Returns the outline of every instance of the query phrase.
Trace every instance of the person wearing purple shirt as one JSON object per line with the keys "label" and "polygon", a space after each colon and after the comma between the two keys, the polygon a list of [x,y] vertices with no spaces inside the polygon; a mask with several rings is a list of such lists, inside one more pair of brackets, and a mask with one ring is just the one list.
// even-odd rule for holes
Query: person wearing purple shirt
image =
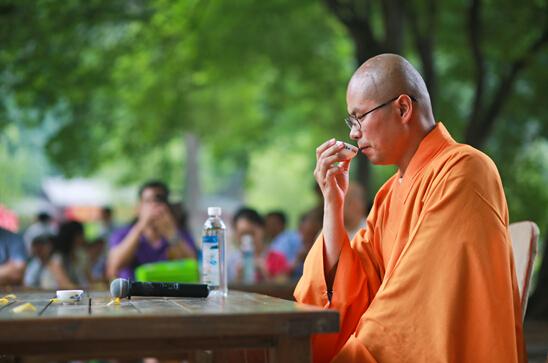
{"label": "person wearing purple shirt", "polygon": [[191,258],[196,258],[196,247],[190,235],[179,227],[175,218],[168,204],[169,190],[164,183],[157,181],[151,181],[144,184],[139,191],[139,204],[137,221],[113,232],[109,241],[110,249],[107,261],[107,274],[110,279],[118,277],[133,279],[135,268],[146,263],[164,261],[172,259]]}

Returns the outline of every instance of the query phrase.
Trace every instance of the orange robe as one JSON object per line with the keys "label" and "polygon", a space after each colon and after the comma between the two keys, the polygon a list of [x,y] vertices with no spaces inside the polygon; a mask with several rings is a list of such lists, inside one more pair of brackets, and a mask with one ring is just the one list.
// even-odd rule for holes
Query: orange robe
{"label": "orange robe", "polygon": [[438,125],[424,138],[412,159],[401,182],[397,174],[387,181],[376,195],[374,206],[367,219],[367,228],[359,231],[351,242],[344,234],[343,243],[332,290],[328,295],[324,274],[323,235],[319,236],[306,259],[303,274],[295,290],[296,301],[338,310],[340,314],[340,333],[316,335],[313,339],[313,359],[317,362],[524,362],[524,353],[521,308],[508,229],[508,214],[506,201],[496,166],[486,155],[467,145],[456,143],[442,124]]}

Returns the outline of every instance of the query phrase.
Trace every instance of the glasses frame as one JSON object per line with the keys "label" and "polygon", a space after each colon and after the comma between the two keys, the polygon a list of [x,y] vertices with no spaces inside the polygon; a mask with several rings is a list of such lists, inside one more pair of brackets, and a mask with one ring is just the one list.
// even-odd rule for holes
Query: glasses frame
{"label": "glasses frame", "polygon": [[[361,123],[367,115],[389,104],[398,99],[401,95],[399,95],[375,107],[358,117],[356,117],[352,115],[347,115],[344,120],[346,124],[352,131],[356,126],[358,130],[361,128]],[[416,98],[410,95],[406,96],[410,97],[413,102],[417,102]]]}

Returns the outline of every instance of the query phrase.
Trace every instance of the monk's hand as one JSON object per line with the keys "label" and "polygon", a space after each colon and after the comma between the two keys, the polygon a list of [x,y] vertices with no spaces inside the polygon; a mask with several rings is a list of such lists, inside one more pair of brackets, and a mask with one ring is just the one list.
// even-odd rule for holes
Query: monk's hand
{"label": "monk's hand", "polygon": [[349,168],[350,160],[344,160],[338,152],[344,148],[344,143],[331,138],[316,149],[317,164],[314,173],[315,178],[321,190],[326,203],[341,206],[343,205],[346,192],[348,188],[349,176]]}

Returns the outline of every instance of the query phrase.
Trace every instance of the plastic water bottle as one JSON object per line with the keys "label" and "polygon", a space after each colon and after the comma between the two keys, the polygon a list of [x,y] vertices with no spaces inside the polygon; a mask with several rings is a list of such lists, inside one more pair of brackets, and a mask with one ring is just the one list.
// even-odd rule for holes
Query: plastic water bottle
{"label": "plastic water bottle", "polygon": [[246,234],[241,237],[241,247],[243,270],[243,282],[246,284],[251,284],[255,283],[255,268],[254,253],[253,236]]}
{"label": "plastic water bottle", "polygon": [[226,230],[225,225],[221,219],[221,207],[208,207],[208,218],[204,224],[202,238],[202,282],[208,285],[213,294],[219,294],[226,296],[228,291],[227,286],[227,278],[225,258],[226,254],[225,234]]}

